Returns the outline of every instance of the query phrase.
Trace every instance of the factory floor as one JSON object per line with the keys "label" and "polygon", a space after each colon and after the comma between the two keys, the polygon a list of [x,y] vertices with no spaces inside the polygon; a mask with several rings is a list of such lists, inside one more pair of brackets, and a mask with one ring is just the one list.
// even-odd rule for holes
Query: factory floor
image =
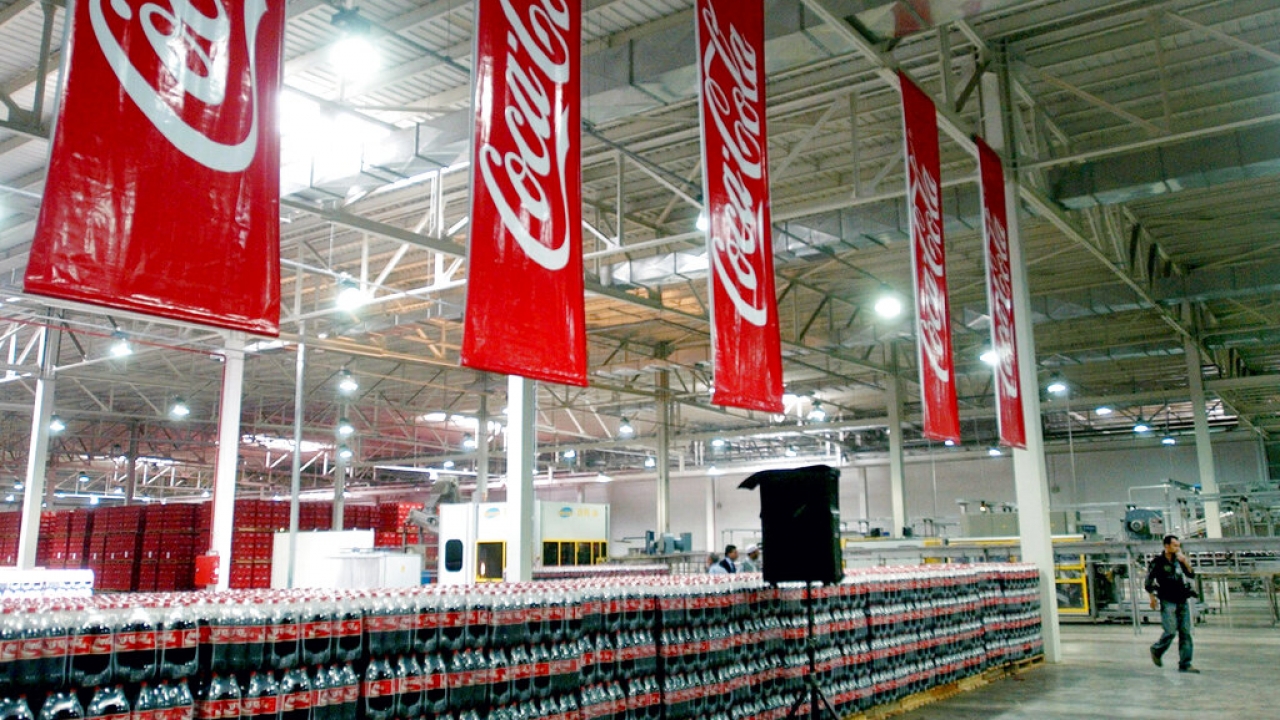
{"label": "factory floor", "polygon": [[1273,720],[1280,717],[1280,626],[1274,626],[1264,603],[1236,602],[1229,615],[1212,615],[1194,629],[1194,666],[1203,671],[1200,675],[1178,672],[1176,643],[1164,656],[1164,668],[1154,667],[1147,648],[1160,636],[1159,625],[1144,625],[1136,635],[1132,625],[1063,624],[1061,632],[1062,662],[1043,665],[893,717],[897,720],[1061,720],[1141,718],[1145,720],[1222,718],[1233,720]]}

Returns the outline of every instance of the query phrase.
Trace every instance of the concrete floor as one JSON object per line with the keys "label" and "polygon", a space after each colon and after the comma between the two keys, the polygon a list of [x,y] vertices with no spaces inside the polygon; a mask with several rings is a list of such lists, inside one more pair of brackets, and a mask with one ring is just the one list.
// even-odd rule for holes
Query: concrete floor
{"label": "concrete floor", "polygon": [[1137,636],[1131,625],[1064,625],[1062,629],[1062,663],[1048,664],[895,717],[904,720],[1062,720],[1141,718],[1145,720],[1207,720],[1221,718],[1233,720],[1280,720],[1280,627],[1271,626],[1268,618],[1258,615],[1248,618],[1212,616],[1192,632],[1195,642],[1194,665],[1203,671],[1200,675],[1178,673],[1176,645],[1165,655],[1163,669],[1152,665],[1147,648],[1159,637],[1159,626],[1146,625]]}

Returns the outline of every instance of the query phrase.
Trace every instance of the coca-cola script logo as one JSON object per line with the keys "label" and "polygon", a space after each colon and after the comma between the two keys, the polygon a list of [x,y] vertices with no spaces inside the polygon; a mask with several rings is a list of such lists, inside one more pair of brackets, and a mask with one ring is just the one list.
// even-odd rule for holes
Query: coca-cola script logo
{"label": "coca-cola script logo", "polygon": [[[256,40],[259,24],[268,9],[264,0],[244,0],[243,32],[237,33],[222,0],[205,0],[214,9],[210,16],[187,0],[167,0],[167,5],[146,1],[137,9],[127,0],[89,0],[90,25],[100,50],[126,93],[159,132],[182,153],[212,170],[240,173],[252,163],[258,145],[259,113],[257,94]],[[248,103],[249,126],[245,132],[238,121],[232,125],[244,137],[222,138],[213,136],[231,132],[215,130],[205,116],[216,113],[228,103]],[[198,114],[203,122],[192,124],[185,109],[193,99],[211,111]],[[136,22],[147,43],[135,42]],[[110,16],[103,7],[110,4]]]}
{"label": "coca-cola script logo", "polygon": [[706,152],[711,236],[711,260],[717,276],[741,318],[757,327],[766,325],[768,304],[774,299],[765,295],[763,278],[766,225],[764,219],[766,186],[764,180],[766,154],[758,57],[755,48],[731,25],[726,33],[709,3],[700,12],[700,27],[704,37],[701,61],[704,121],[713,124],[716,132],[708,132]]}
{"label": "coca-cola script logo", "polygon": [[1015,343],[1011,265],[1006,225],[986,207],[984,207],[984,222],[990,236],[988,242],[992,323],[994,339],[993,346],[1000,357],[996,369],[1000,381],[998,386],[1002,394],[1012,398],[1019,397],[1019,384],[1016,376]]}
{"label": "coca-cola script logo", "polygon": [[[949,321],[944,289],[945,277],[945,259],[939,202],[939,182],[917,158],[917,153],[910,153],[910,197],[913,228],[918,228],[917,268],[919,331],[923,354],[938,382],[949,383],[951,374],[951,360],[946,349],[946,335]],[[908,132],[908,145],[912,143],[912,133]]]}
{"label": "coca-cola script logo", "polygon": [[550,272],[565,268],[570,256],[570,195],[566,173],[571,141],[568,107],[563,107],[564,93],[559,89],[571,80],[571,50],[568,39],[571,17],[567,4],[558,0],[544,0],[528,4],[524,15],[508,0],[500,1],[507,27],[508,51],[504,60],[495,64],[504,71],[501,83],[494,80],[494,100],[504,91],[510,102],[500,103],[502,118],[489,127],[488,137],[481,139],[478,156],[480,174],[502,224],[527,257]]}

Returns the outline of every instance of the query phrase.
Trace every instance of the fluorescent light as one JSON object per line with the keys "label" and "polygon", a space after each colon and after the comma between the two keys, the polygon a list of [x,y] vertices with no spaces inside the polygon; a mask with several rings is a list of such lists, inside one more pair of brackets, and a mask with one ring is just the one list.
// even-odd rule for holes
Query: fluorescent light
{"label": "fluorescent light", "polygon": [[1101,406],[1095,409],[1095,414],[1102,416],[1107,416],[1113,413],[1113,409],[1107,406]]}
{"label": "fluorescent light", "polygon": [[350,395],[359,389],[359,383],[347,368],[341,371],[338,385],[338,389],[344,394]]}
{"label": "fluorescent light", "polygon": [[812,408],[808,414],[808,420],[812,422],[819,423],[824,422],[827,418],[827,413],[822,407],[820,401],[814,400]]}
{"label": "fluorescent light", "polygon": [[874,309],[877,315],[886,319],[892,319],[897,317],[902,313],[903,307],[902,302],[896,294],[887,292],[878,297],[874,305]]}
{"label": "fluorescent light", "polygon": [[358,284],[350,280],[344,280],[339,283],[339,289],[335,301],[335,306],[340,310],[348,312],[354,312],[369,302],[370,294]]}
{"label": "fluorescent light", "polygon": [[132,354],[132,348],[127,338],[122,331],[116,330],[112,336],[116,341],[110,347],[109,351],[112,356],[118,358],[124,357]]}
{"label": "fluorescent light", "polygon": [[339,40],[330,48],[330,60],[334,68],[343,78],[357,82],[366,80],[381,67],[381,54],[368,36],[362,33],[349,33]]}

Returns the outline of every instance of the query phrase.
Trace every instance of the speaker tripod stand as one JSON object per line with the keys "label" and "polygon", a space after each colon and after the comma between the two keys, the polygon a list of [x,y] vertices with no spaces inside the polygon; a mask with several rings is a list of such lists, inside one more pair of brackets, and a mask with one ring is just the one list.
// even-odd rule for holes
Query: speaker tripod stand
{"label": "speaker tripod stand", "polygon": [[812,598],[812,583],[806,581],[805,588],[804,602],[807,617],[806,646],[808,665],[808,672],[804,679],[805,688],[801,690],[792,704],[786,718],[798,718],[801,707],[807,698],[809,702],[809,720],[818,720],[828,716],[833,720],[840,720],[840,716],[835,710],[817,680],[816,644],[815,637],[815,614]]}

